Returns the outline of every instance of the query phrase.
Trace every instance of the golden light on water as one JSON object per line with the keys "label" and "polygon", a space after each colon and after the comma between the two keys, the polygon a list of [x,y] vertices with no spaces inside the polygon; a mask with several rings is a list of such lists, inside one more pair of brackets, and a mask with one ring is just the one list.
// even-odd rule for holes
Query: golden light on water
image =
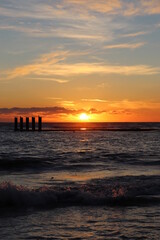
{"label": "golden light on water", "polygon": [[86,128],[80,128],[81,131],[86,131],[88,129]]}

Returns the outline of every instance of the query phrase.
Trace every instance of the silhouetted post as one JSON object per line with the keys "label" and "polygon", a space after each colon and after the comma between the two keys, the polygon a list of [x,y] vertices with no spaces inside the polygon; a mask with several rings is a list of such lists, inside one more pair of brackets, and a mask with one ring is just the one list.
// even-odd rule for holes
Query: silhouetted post
{"label": "silhouetted post", "polygon": [[26,131],[29,131],[29,117],[26,117]]}
{"label": "silhouetted post", "polygon": [[32,117],[32,131],[35,131],[35,117]]}
{"label": "silhouetted post", "polygon": [[17,117],[15,117],[14,122],[14,130],[17,131],[18,129],[18,121]]}
{"label": "silhouetted post", "polygon": [[42,117],[38,117],[38,131],[41,131],[42,129]]}
{"label": "silhouetted post", "polygon": [[23,117],[20,117],[20,131],[23,131]]}

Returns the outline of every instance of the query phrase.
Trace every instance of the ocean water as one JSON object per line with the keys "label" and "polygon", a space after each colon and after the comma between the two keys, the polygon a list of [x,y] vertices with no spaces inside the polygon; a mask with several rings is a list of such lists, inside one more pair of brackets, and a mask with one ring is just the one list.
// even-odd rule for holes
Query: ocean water
{"label": "ocean water", "polygon": [[160,239],[160,123],[85,123],[81,124],[65,123],[57,123],[43,124],[43,131],[39,132],[25,131],[13,131],[13,123],[0,123],[0,239],[73,239],[77,240],[84,239]]}

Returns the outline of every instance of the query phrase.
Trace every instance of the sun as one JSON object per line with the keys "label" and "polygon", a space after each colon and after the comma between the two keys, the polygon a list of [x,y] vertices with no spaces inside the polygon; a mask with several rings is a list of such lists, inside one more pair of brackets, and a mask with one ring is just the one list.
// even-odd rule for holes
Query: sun
{"label": "sun", "polygon": [[81,113],[79,117],[80,120],[83,121],[88,121],[89,119],[89,115],[88,115],[85,113]]}

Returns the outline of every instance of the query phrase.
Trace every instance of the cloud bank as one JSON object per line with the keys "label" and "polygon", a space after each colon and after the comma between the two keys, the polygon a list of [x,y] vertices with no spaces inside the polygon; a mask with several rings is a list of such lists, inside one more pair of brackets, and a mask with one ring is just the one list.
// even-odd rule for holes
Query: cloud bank
{"label": "cloud bank", "polygon": [[0,115],[6,115],[10,114],[25,115],[25,116],[29,114],[32,115],[36,114],[40,114],[44,116],[52,115],[57,114],[70,114],[74,115],[79,114],[83,112],[90,113],[94,114],[94,113],[98,114],[106,111],[100,111],[96,109],[92,108],[87,110],[81,109],[66,108],[57,106],[53,106],[55,107],[40,107],[22,108],[18,107],[8,108],[0,108]]}

